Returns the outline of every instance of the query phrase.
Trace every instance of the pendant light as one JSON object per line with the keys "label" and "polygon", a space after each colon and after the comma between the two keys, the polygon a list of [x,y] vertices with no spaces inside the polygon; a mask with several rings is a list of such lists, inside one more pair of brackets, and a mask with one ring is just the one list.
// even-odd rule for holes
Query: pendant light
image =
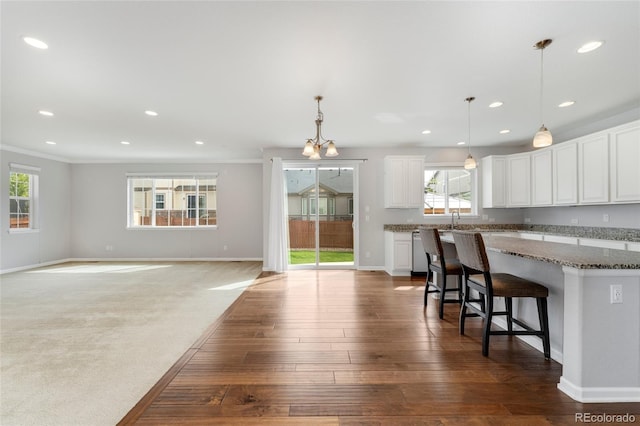
{"label": "pendant light", "polygon": [[540,81],[540,118],[542,123],[543,123],[538,131],[535,135],[533,141],[533,146],[537,148],[549,146],[553,143],[551,132],[545,127],[543,117],[543,99],[544,91],[543,68],[543,53],[545,48],[552,43],[552,39],[543,39],[533,46],[541,52]]}
{"label": "pendant light", "polygon": [[477,167],[475,159],[472,156],[470,151],[471,145],[471,113],[470,106],[472,101],[475,100],[475,97],[469,97],[464,100],[468,103],[468,155],[464,163],[464,169],[471,170],[469,169],[474,169]]}

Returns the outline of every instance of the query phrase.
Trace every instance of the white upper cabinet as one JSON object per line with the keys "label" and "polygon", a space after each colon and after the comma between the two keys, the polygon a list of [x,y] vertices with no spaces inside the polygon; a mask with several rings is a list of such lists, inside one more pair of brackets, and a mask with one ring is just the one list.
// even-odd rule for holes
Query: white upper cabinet
{"label": "white upper cabinet", "polygon": [[387,156],[384,160],[385,208],[424,208],[424,158],[421,156]]}
{"label": "white upper cabinet", "polygon": [[553,205],[552,189],[553,185],[552,158],[552,149],[534,151],[531,155],[531,171],[532,175],[531,186],[531,204],[535,206]]}
{"label": "white upper cabinet", "polygon": [[616,202],[640,202],[640,120],[627,125],[618,127],[613,129],[610,134],[611,170],[611,201]]}
{"label": "white upper cabinet", "polygon": [[596,203],[605,203],[609,202],[609,139],[607,133],[603,132],[579,139],[578,144],[578,151],[579,179],[578,183],[579,191],[579,203],[583,204]]}
{"label": "white upper cabinet", "polygon": [[480,168],[482,175],[482,204],[483,208],[495,208],[506,207],[506,156],[490,156],[482,159]]}
{"label": "white upper cabinet", "polygon": [[573,205],[578,203],[578,186],[577,182],[578,172],[578,167],[577,144],[574,142],[567,142],[553,146],[553,153],[553,205]]}
{"label": "white upper cabinet", "polygon": [[512,155],[507,157],[507,207],[525,207],[531,205],[531,157],[529,153]]}

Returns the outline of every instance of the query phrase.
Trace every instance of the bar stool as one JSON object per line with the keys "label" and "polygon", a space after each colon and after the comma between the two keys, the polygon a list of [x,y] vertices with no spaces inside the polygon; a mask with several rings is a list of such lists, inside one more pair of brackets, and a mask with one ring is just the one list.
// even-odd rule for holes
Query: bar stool
{"label": "bar stool", "polygon": [[[542,338],[545,359],[550,359],[550,345],[547,304],[548,290],[545,286],[510,274],[502,273],[491,273],[483,239],[481,233],[454,231],[453,235],[458,255],[464,271],[464,298],[461,309],[459,326],[460,334],[464,334],[465,318],[471,316],[478,316],[483,318],[482,354],[488,356],[490,335],[533,335]],[[540,328],[537,330],[517,319],[513,318],[512,298],[536,298]],[[492,317],[496,315],[506,315],[508,330],[491,330]],[[504,297],[506,310],[493,312],[493,297]],[[471,299],[470,294],[470,289],[475,290],[479,295],[479,299]],[[514,323],[523,329],[519,330],[512,329]],[[476,306],[474,302],[479,303],[480,307]],[[467,313],[468,308],[473,313]]]}
{"label": "bar stool", "polygon": [[[449,259],[445,259],[443,249],[438,230],[436,229],[419,229],[422,244],[428,261],[428,271],[425,283],[424,304],[425,310],[427,306],[428,295],[431,293],[440,293],[439,318],[443,320],[444,308],[444,303],[462,303],[462,279],[463,271],[462,266],[457,260]],[[447,288],[447,276],[458,276],[458,285],[454,288]],[[458,299],[446,299],[445,296],[447,292],[458,292]],[[441,285],[438,285],[433,278],[433,272],[436,272],[442,276]],[[434,261],[434,256],[438,259]]]}

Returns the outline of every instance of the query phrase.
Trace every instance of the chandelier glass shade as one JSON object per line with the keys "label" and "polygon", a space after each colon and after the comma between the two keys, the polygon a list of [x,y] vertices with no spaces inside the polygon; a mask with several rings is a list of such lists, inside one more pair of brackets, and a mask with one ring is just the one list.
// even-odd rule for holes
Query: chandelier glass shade
{"label": "chandelier glass shade", "polygon": [[320,108],[320,101],[324,98],[321,96],[316,96],[315,99],[317,101],[318,107],[317,116],[315,121],[316,127],[316,136],[312,139],[307,139],[303,150],[302,155],[309,157],[310,160],[317,160],[321,159],[321,154],[322,148],[326,143],[326,148],[325,157],[334,157],[339,155],[333,140],[325,140],[322,135],[321,127],[323,122],[323,114]]}
{"label": "chandelier glass shade", "polygon": [[[545,48],[552,43],[552,39],[543,39],[533,46],[541,52],[540,73],[540,119],[544,124],[543,115],[544,84],[543,61],[543,53]],[[552,145],[553,141],[551,133],[543,123],[540,128],[536,133],[533,139],[533,146],[536,148],[546,147]]]}

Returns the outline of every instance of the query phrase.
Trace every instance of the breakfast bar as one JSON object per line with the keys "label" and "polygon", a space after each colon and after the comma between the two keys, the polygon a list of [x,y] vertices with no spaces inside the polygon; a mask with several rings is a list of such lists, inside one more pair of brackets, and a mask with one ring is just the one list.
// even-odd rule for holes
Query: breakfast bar
{"label": "breakfast bar", "polygon": [[[563,369],[558,388],[579,402],[640,402],[640,252],[592,247],[516,238],[493,233],[482,234],[493,271],[511,273],[540,283],[549,288],[549,317],[551,337],[552,358],[563,364]],[[516,316],[537,325],[535,305],[523,301],[516,308]],[[441,241],[453,244],[452,234],[444,232]],[[533,346],[541,348],[539,339],[524,339]],[[494,320],[498,326],[506,325]]]}

